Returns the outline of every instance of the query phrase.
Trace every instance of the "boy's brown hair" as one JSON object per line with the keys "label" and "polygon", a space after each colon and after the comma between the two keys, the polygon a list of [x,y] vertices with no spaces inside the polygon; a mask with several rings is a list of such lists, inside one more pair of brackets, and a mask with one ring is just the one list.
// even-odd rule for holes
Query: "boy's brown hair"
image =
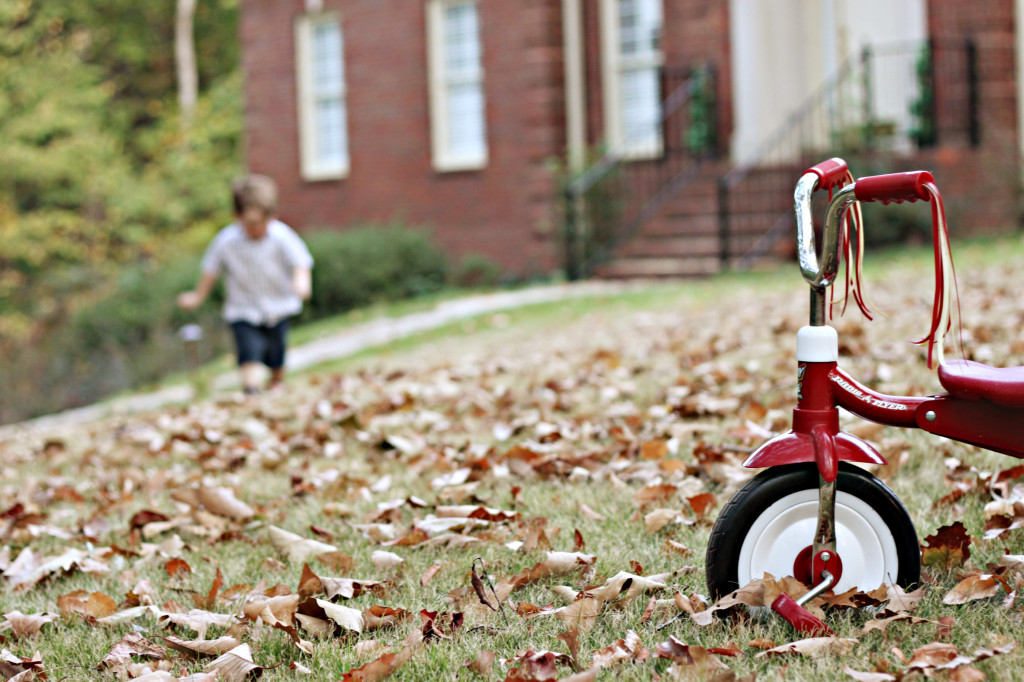
{"label": "boy's brown hair", "polygon": [[268,176],[256,174],[251,174],[235,179],[232,184],[232,190],[235,214],[240,214],[247,208],[254,208],[262,210],[268,215],[275,214],[277,206],[277,188],[275,182]]}

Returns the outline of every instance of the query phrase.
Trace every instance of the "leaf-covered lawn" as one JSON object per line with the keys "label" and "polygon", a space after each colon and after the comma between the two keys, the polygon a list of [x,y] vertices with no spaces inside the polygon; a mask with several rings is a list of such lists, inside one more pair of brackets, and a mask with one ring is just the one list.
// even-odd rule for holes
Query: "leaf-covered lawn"
{"label": "leaf-covered lawn", "polygon": [[[788,429],[795,390],[794,336],[806,319],[807,293],[795,269],[785,280],[747,278],[681,288],[646,299],[626,296],[555,310],[494,315],[423,344],[292,379],[284,389],[243,403],[227,395],[190,406],[12,438],[2,445],[0,496],[0,649],[0,673],[19,679],[309,679],[622,680],[759,678],[892,680],[924,675],[960,680],[1015,677],[1020,664],[1021,603],[1016,597],[1024,571],[1024,471],[1015,461],[941,439],[844,419],[844,426],[875,444],[891,464],[876,471],[908,505],[925,551],[922,589],[825,596],[814,602],[837,637],[802,640],[783,620],[757,609],[783,590],[800,592],[784,575],[755,582],[713,605],[705,598],[704,551],[711,523],[730,494],[752,474],[739,464],[764,439]],[[931,301],[930,272],[917,266],[888,268],[869,281],[868,295],[890,317],[866,324],[852,314],[837,320],[844,366],[861,381],[888,394],[924,394],[941,390],[911,340],[924,334]],[[995,364],[1023,364],[1021,270],[1003,258],[998,265],[960,267],[967,356]]]}

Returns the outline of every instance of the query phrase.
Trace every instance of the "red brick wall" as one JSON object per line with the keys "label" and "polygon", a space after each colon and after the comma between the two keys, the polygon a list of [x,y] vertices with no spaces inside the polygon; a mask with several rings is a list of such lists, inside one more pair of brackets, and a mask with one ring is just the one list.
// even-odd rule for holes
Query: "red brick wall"
{"label": "red brick wall", "polygon": [[[1017,80],[1015,57],[1015,16],[1013,0],[986,0],[982,2],[964,2],[960,0],[928,0],[928,33],[936,43],[936,90],[940,136],[938,148],[921,153],[923,166],[932,168],[946,199],[951,230],[963,234],[1005,230],[1018,224],[1018,189],[1019,167],[1016,94]],[[977,46],[977,127],[981,144],[972,147],[963,122],[966,111],[967,76],[962,47],[969,38]]]}
{"label": "red brick wall", "polygon": [[666,0],[664,10],[665,27],[663,45],[666,66],[689,69],[704,64],[714,65],[717,88],[717,112],[719,140],[723,152],[727,151],[732,128],[732,97],[728,2],[724,0]]}
{"label": "red brick wall", "polygon": [[243,0],[241,28],[245,77],[248,167],[275,177],[281,186],[281,217],[301,230],[395,221],[431,228],[438,242],[456,257],[477,252],[497,261],[514,273],[527,274],[548,271],[561,264],[561,244],[556,227],[555,182],[549,160],[564,155],[565,143],[560,0],[483,0],[480,4],[489,163],[482,171],[439,173],[431,169],[426,52],[425,2],[408,0],[325,0],[323,9],[340,11],[345,51],[351,170],[343,181],[302,182],[299,171],[293,23],[303,8],[302,0]]}

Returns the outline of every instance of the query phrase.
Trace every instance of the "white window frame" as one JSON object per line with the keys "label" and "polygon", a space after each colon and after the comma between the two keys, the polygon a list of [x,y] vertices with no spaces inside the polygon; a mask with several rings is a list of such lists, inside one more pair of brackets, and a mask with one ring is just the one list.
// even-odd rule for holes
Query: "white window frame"
{"label": "white window frame", "polygon": [[[434,169],[439,172],[478,170],[485,168],[488,162],[488,149],[486,113],[487,106],[484,86],[483,47],[479,30],[480,10],[479,0],[428,0],[426,5],[427,19],[427,44],[432,162]],[[471,76],[479,85],[483,103],[480,122],[483,132],[482,148],[478,154],[466,155],[456,155],[450,150],[451,134],[450,125],[451,121],[448,109],[448,88],[450,84],[446,70],[445,47],[445,11],[449,6],[468,4],[476,6],[478,25],[477,41],[480,46],[481,60],[478,73]]]}
{"label": "white window frame", "polygon": [[[344,53],[345,45],[340,15],[335,12],[323,13],[317,12],[298,16],[295,22],[296,70],[297,97],[300,151],[300,168],[302,178],[307,181],[335,180],[347,177],[350,170],[350,138],[348,132],[348,119]],[[312,34],[315,27],[333,23],[337,28],[341,41],[342,61],[341,66],[341,82],[338,90],[326,93],[316,93],[313,74]],[[317,97],[340,97],[344,132],[344,146],[340,160],[327,164],[319,159],[318,149],[320,144],[316,121]]]}
{"label": "white window frame", "polygon": [[[659,122],[652,134],[653,144],[647,140],[630,145],[625,138],[625,125],[622,96],[622,82],[624,72],[642,69],[655,70],[659,75],[664,62],[663,48],[642,57],[624,57],[621,53],[620,0],[601,0],[600,9],[601,37],[601,58],[605,136],[610,149],[615,150],[625,158],[638,160],[659,158],[663,155],[664,143],[659,111]],[[664,10],[662,6],[662,33],[664,28]],[[658,105],[660,111],[661,103],[661,94],[659,90]]]}

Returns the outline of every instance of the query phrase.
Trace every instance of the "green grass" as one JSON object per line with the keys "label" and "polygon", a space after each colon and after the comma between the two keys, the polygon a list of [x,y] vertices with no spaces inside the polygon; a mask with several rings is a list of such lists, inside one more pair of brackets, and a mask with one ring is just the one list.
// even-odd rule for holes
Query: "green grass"
{"label": "green grass", "polygon": [[[362,609],[377,604],[408,609],[419,623],[419,610],[463,612],[466,624],[449,639],[430,643],[394,674],[394,680],[473,679],[462,663],[486,648],[507,659],[530,649],[566,652],[563,623],[550,615],[524,619],[508,611],[510,626],[468,594],[470,565],[480,556],[493,579],[507,578],[543,559],[544,552],[514,553],[503,545],[524,530],[517,524],[499,524],[487,539],[467,547],[379,547],[353,528],[377,513],[378,503],[416,496],[428,501],[428,509],[400,508],[392,518],[401,533],[447,499],[429,481],[449,470],[487,459],[469,500],[512,511],[554,530],[553,549],[571,550],[576,529],[596,559],[593,576],[542,579],[511,595],[515,601],[562,605],[553,585],[592,586],[636,563],[649,575],[695,565],[656,597],[705,592],[703,567],[709,524],[675,525],[649,535],[633,497],[649,471],[628,444],[663,438],[700,421],[710,432],[678,432],[678,459],[696,471],[704,487],[719,496],[717,513],[728,493],[699,468],[694,452],[702,441],[743,448],[761,442],[742,433],[744,418],[737,414],[678,419],[651,412],[680,384],[713,396],[739,394],[744,406],[754,399],[787,424],[794,380],[785,344],[806,315],[806,291],[793,264],[770,272],[727,274],[708,281],[658,284],[621,294],[538,305],[458,322],[301,374],[285,390],[239,406],[211,401],[136,416],[116,417],[61,433],[0,444],[0,512],[21,502],[41,516],[33,525],[59,527],[74,536],[68,541],[18,527],[3,539],[12,561],[25,546],[42,556],[89,546],[77,529],[92,518],[105,518],[111,526],[92,545],[132,547],[127,521],[141,508],[177,515],[171,493],[203,482],[228,486],[258,511],[253,523],[227,524],[237,534],[219,543],[186,525],[178,530],[192,574],[172,581],[164,569],[165,557],[136,565],[136,558],[110,559],[108,575],[55,574],[29,590],[0,592],[0,612],[58,612],[57,598],[74,590],[101,591],[119,601],[141,580],[149,580],[160,599],[192,607],[190,591],[206,595],[219,568],[230,585],[298,586],[302,563],[276,570],[264,560],[282,557],[266,539],[269,524],[312,538],[312,524],[332,535],[328,541],[353,558],[354,568],[346,577],[397,581],[386,598],[365,594],[345,604]],[[761,637],[784,643],[797,637],[779,618],[721,619],[704,629],[683,618],[658,631],[677,611],[671,606],[641,624],[648,594],[620,608],[608,607],[580,640],[582,662],[634,629],[650,650],[670,635],[702,647],[737,643],[743,656],[723,659],[736,674],[756,673],[759,679],[845,679],[841,667],[902,669],[894,648],[905,654],[936,639],[936,625],[898,625],[864,636],[848,656],[823,658],[758,658],[748,642]],[[969,567],[981,569],[1004,553],[1024,554],[1024,531],[1013,531],[992,542],[981,541],[985,493],[971,493],[959,508],[932,505],[949,490],[942,477],[947,456],[989,472],[1016,462],[915,431],[885,430],[871,440],[910,452],[909,461],[887,480],[908,508],[921,538],[959,519],[974,539]],[[71,615],[45,626],[40,633],[14,639],[8,631],[3,646],[23,657],[40,650],[52,679],[112,679],[94,668],[131,625],[101,626]],[[300,653],[283,632],[264,627],[246,634],[260,665],[281,667],[264,672],[262,680],[294,679],[286,665],[293,659],[314,670],[313,679],[337,679],[373,658],[355,654],[355,643],[374,637],[389,650],[399,646],[411,626],[315,641],[315,654]],[[1020,606],[1005,612],[997,598],[954,607],[940,603],[961,571],[925,569],[926,597],[914,615],[933,620],[955,618],[950,641],[966,654],[998,637],[1020,638]],[[550,447],[561,447],[566,461],[590,453],[600,462],[623,461],[615,476],[602,466],[590,481],[494,471],[514,443],[532,440],[537,422],[554,424],[564,436]],[[868,258],[868,277],[883,303],[899,312],[900,299],[884,292],[919,280],[922,297],[929,294],[927,250],[907,249]],[[965,244],[956,251],[968,301],[978,297],[973,274],[1000,267],[1008,293],[1019,290],[1012,266],[1024,250],[1018,238]],[[933,389],[917,355],[874,357],[869,353],[847,359],[855,376],[866,377],[879,361],[891,364],[903,385]],[[844,334],[873,348],[911,336],[893,319],[862,327],[843,321]],[[668,661],[652,660],[603,671],[599,680],[645,680],[667,673]],[[991,679],[1019,679],[1020,651],[977,664]],[[841,637],[856,636],[873,613],[829,614],[828,622]],[[426,448],[412,456],[380,445],[386,435],[423,438]],[[296,343],[367,319],[353,316],[296,332]],[[406,562],[379,574],[370,559],[376,549],[396,551]],[[373,312],[384,317],[428,308],[436,301],[420,301]],[[493,424],[524,424],[509,442],[495,440]],[[134,623],[148,635],[166,634],[163,624],[145,617]],[[138,433],[154,428],[166,441],[152,452]],[[666,554],[662,546],[669,537],[692,550],[688,556]],[[348,484],[310,485],[332,469]],[[66,501],[55,493],[65,485],[77,491],[85,502]],[[204,664],[175,659],[175,671],[199,672]],[[991,343],[1001,359],[1013,357],[999,334]],[[47,436],[64,439],[65,451],[41,448]],[[379,493],[364,487],[390,475],[392,487]],[[252,420],[269,427],[274,437],[253,437]],[[436,562],[442,570],[424,587],[419,577]],[[221,600],[214,610],[233,614],[241,605]],[[596,521],[579,512],[581,502],[605,516]],[[315,558],[310,565],[321,576],[337,575]],[[686,510],[686,501],[677,496],[664,505]],[[337,504],[349,508],[347,518],[330,513]],[[341,454],[331,458],[324,444],[340,446]],[[505,679],[497,664],[490,680]],[[613,387],[621,396],[601,395]]]}

